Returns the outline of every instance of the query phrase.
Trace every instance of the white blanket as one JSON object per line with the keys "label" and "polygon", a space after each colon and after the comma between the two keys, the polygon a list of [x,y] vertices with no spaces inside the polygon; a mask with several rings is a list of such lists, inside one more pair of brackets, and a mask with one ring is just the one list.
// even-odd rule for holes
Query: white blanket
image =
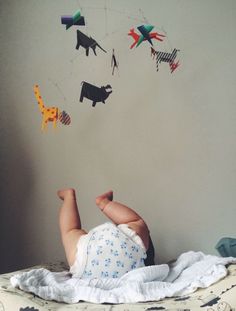
{"label": "white blanket", "polygon": [[156,301],[166,297],[181,296],[193,292],[198,288],[205,288],[216,282],[226,276],[227,272],[225,265],[229,263],[236,263],[236,258],[232,257],[224,258],[210,255],[206,255],[201,252],[196,252],[190,251],[181,255],[170,267],[166,264],[145,267],[130,271],[118,279],[80,279],[72,276],[68,271],[60,272],[51,272],[45,268],[37,269],[15,275],[11,279],[11,283],[14,287],[18,287],[24,291],[31,292],[46,300],[55,300],[59,302],[72,303],[76,303],[80,301],[84,301],[96,303],[131,303],[149,301]]}

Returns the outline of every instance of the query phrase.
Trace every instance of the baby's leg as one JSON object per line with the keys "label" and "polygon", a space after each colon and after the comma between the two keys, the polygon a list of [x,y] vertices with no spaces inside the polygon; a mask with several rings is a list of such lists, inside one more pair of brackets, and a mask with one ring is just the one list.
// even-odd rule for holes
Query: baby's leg
{"label": "baby's leg", "polygon": [[65,251],[67,260],[69,265],[72,266],[75,260],[77,245],[79,238],[83,235],[87,233],[87,232],[81,229],[81,223],[79,214],[76,201],[76,197],[74,189],[66,189],[64,190],[59,190],[58,195],[63,202],[59,215],[59,223],[62,241]]}
{"label": "baby's leg", "polygon": [[149,245],[149,230],[145,222],[135,211],[128,207],[118,202],[114,202],[113,199],[113,192],[111,191],[97,197],[96,199],[96,203],[98,207],[102,210],[105,215],[109,218],[116,224],[126,224],[138,234],[142,240],[146,249],[148,249]]}

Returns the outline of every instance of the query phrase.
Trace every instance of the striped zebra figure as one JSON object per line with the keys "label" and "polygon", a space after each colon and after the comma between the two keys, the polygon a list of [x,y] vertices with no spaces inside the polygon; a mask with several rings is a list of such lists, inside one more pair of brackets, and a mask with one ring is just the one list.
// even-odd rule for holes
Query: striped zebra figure
{"label": "striped zebra figure", "polygon": [[174,62],[175,59],[179,50],[175,49],[173,49],[172,53],[157,51],[155,52],[156,56],[156,62],[157,72],[159,69],[159,63],[164,62],[165,62],[169,63],[170,67],[172,70],[173,73],[173,68],[176,69],[179,64],[178,62],[176,67],[176,64]]}

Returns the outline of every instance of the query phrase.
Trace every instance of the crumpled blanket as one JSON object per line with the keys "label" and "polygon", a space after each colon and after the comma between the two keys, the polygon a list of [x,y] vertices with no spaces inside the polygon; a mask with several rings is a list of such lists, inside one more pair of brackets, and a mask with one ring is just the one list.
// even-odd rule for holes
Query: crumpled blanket
{"label": "crumpled blanket", "polygon": [[67,271],[59,272],[51,272],[45,268],[35,269],[15,275],[10,280],[12,285],[19,288],[24,291],[33,293],[46,300],[54,300],[59,302],[72,303],[76,303],[80,301],[85,301],[95,303],[132,303],[150,301],[157,301],[166,297],[181,296],[194,292],[199,288],[205,288],[223,278],[227,275],[227,270],[225,266],[230,263],[236,263],[236,258],[232,257],[223,258],[198,252],[189,251],[180,255],[176,261],[170,265],[164,264],[139,268],[129,272],[117,279],[82,279],[74,277]]}

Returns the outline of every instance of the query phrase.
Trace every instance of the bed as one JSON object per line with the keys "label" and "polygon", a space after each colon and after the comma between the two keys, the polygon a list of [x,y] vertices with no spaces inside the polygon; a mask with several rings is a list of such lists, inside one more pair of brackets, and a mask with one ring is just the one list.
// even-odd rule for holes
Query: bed
{"label": "bed", "polygon": [[236,264],[232,264],[227,267],[228,275],[223,279],[205,289],[200,289],[193,293],[187,296],[170,298],[158,301],[130,304],[96,304],[84,302],[80,302],[75,304],[68,304],[51,301],[46,301],[30,293],[24,292],[16,288],[12,287],[9,280],[11,276],[17,273],[43,267],[51,271],[62,271],[67,268],[64,262],[60,262],[56,263],[51,263],[33,267],[15,272],[8,273],[0,275],[0,311],[40,311],[46,310],[51,311],[78,310],[117,311],[158,310],[199,311],[207,310],[208,311],[236,311]]}

